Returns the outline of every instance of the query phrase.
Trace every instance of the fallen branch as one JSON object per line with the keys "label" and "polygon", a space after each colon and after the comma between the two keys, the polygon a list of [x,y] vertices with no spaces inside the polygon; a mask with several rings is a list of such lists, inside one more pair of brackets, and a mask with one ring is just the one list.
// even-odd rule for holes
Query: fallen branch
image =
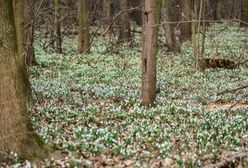
{"label": "fallen branch", "polygon": [[228,90],[226,90],[222,92],[217,93],[217,96],[228,93],[233,92],[237,92],[235,91],[241,90],[247,88],[248,88],[248,85],[243,85],[245,86],[240,86],[240,87]]}
{"label": "fallen branch", "polygon": [[[229,107],[229,111],[230,110],[240,103],[241,103],[242,99],[238,101],[233,104]],[[243,99],[247,98],[248,97],[248,93],[247,95],[245,95]]]}
{"label": "fallen branch", "polygon": [[243,160],[243,159],[248,157],[248,151],[246,150],[244,151],[238,152],[234,154],[234,155],[227,158],[223,158],[225,159],[215,164],[211,164],[203,167],[206,168],[226,168],[234,166],[234,164]]}

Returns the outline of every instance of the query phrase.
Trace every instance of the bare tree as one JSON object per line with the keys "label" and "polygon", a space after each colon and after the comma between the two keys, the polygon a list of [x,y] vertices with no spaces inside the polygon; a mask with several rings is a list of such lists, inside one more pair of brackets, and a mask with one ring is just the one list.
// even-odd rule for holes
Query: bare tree
{"label": "bare tree", "polygon": [[144,29],[143,29],[142,62],[142,102],[143,106],[149,107],[154,105],[154,102],[156,98],[156,63],[157,47],[158,29],[159,31],[157,24],[158,24],[160,20],[160,16],[161,0],[145,0],[145,5],[143,13]]}
{"label": "bare tree", "polygon": [[0,104],[0,141],[1,139],[0,148],[0,162],[4,160],[7,155],[12,151],[16,152],[22,158],[34,159],[34,156],[38,158],[39,156],[44,155],[42,144],[38,143],[38,138],[33,129],[29,119],[28,108],[27,106],[28,100],[27,74],[25,63],[24,48],[23,44],[24,42],[24,28],[24,4],[22,0],[0,0],[0,20],[1,24],[0,29],[0,59],[1,57],[0,66]]}
{"label": "bare tree", "polygon": [[[130,41],[131,37],[131,32],[129,19],[129,15],[128,11],[124,12],[123,12],[120,17],[120,22],[119,37],[118,41],[121,42],[126,42]],[[128,8],[128,1],[126,0],[120,0],[120,9],[123,10],[127,10]]]}
{"label": "bare tree", "polygon": [[26,64],[29,65],[36,65],[38,64],[35,57],[34,46],[33,47],[34,39],[34,15],[35,5],[35,1],[31,0],[25,0],[25,13],[24,18],[25,24],[24,22],[25,30],[24,36],[25,40],[25,44],[26,58]]}
{"label": "bare tree", "polygon": [[241,20],[245,23],[241,23],[241,26],[248,27],[248,0],[242,0],[241,6],[242,4],[241,15]]}
{"label": "bare tree", "polygon": [[[103,10],[104,24],[110,24],[112,15],[111,9],[111,5],[112,1],[110,0],[103,0]],[[111,32],[111,31],[112,30],[108,31]],[[107,27],[106,25],[105,28]]]}
{"label": "bare tree", "polygon": [[55,22],[54,26],[55,30],[55,35],[56,41],[55,39],[56,44],[55,49],[56,53],[62,53],[62,45],[61,30],[61,4],[60,0],[54,0],[55,14]]}
{"label": "bare tree", "polygon": [[89,52],[90,42],[89,25],[89,0],[79,0],[78,3],[78,11],[79,29],[78,44],[77,49],[77,53],[80,53]]}
{"label": "bare tree", "polygon": [[192,16],[192,4],[191,0],[180,0],[180,6],[182,18],[182,21],[187,21],[182,23],[181,22],[180,29],[180,41],[185,42],[183,41],[191,40],[192,33],[191,26],[192,26],[190,20],[191,22]]}
{"label": "bare tree", "polygon": [[[166,38],[169,51],[176,53],[180,53],[180,47],[176,39],[175,32],[176,27],[175,24],[165,24],[164,28],[165,30]],[[168,22],[175,21],[173,22],[177,21],[177,17],[176,6],[177,4],[175,0],[162,0],[162,11],[163,19]]]}

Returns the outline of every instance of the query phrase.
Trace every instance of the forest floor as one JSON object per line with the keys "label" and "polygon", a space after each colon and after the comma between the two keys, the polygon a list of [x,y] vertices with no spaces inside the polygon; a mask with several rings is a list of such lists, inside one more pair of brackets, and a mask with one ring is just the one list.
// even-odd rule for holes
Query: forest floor
{"label": "forest floor", "polygon": [[[219,94],[218,93],[237,88],[248,84],[248,68],[246,63],[234,69],[207,69],[203,72],[195,71],[193,67],[193,51],[190,43],[183,43],[181,55],[176,55],[166,52],[163,42],[165,38],[160,38],[160,47],[158,55],[157,76],[157,81],[160,91],[157,96],[156,107],[149,109],[141,108],[140,103],[141,72],[140,59],[141,54],[140,43],[135,43],[133,48],[123,45],[119,46],[117,54],[107,52],[107,42],[101,39],[92,49],[91,55],[75,55],[76,39],[65,39],[63,54],[46,54],[37,44],[36,51],[37,59],[40,65],[31,68],[31,80],[34,96],[37,102],[35,108],[31,114],[32,121],[38,133],[46,143],[50,145],[59,155],[50,160],[49,159],[37,162],[36,164],[51,167],[63,166],[68,167],[99,167],[103,166],[116,167],[200,167],[219,162],[237,154],[248,150],[248,88],[240,89],[236,91]],[[210,26],[206,40],[206,57],[213,58],[224,58],[239,62],[248,59],[248,31],[232,25],[222,24]],[[16,166],[29,165],[28,160],[24,163],[18,163],[18,156],[15,156]],[[243,166],[248,166],[248,160],[242,159]],[[142,41],[138,35],[135,41]]]}

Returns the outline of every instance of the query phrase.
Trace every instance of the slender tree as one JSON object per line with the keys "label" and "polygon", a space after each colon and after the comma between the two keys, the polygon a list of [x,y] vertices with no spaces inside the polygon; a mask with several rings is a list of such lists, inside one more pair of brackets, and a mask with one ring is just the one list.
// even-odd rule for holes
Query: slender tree
{"label": "slender tree", "polygon": [[0,128],[0,161],[1,163],[12,150],[24,158],[32,158],[41,156],[43,154],[42,145],[38,142],[38,138],[33,129],[29,119],[27,103],[28,105],[27,76],[24,55],[24,45],[23,47],[24,40],[23,36],[24,16],[23,6],[24,4],[22,0],[0,0],[0,24],[1,22],[0,31],[0,79]]}
{"label": "slender tree", "polygon": [[240,5],[242,5],[241,14],[241,20],[244,22],[240,24],[242,25],[240,26],[248,27],[248,0],[242,0],[242,4]]}
{"label": "slender tree", "polygon": [[[126,42],[130,41],[131,37],[131,32],[129,18],[129,14],[126,10],[126,12],[123,12],[120,17],[120,23],[119,36],[118,41],[121,42]],[[128,9],[128,1],[126,0],[120,0],[120,9],[123,11]]]}
{"label": "slender tree", "polygon": [[209,14],[209,17],[210,19],[219,20],[221,19],[221,1],[219,0],[209,0],[209,6],[211,10]]}
{"label": "slender tree", "polygon": [[183,42],[191,39],[192,34],[191,25],[192,27],[190,20],[191,22],[192,17],[192,13],[193,7],[192,9],[192,4],[191,0],[180,0],[180,6],[181,10],[182,18],[183,23],[181,23],[180,28],[180,41],[182,41]]}
{"label": "slender tree", "polygon": [[160,20],[160,18],[161,0],[145,0],[145,5],[143,15],[144,27],[143,31],[142,60],[142,102],[143,106],[149,107],[154,105],[154,102],[156,98],[156,61],[157,49],[158,27],[157,23],[158,24]]}
{"label": "slender tree", "polygon": [[[175,24],[172,24],[168,23],[170,24],[165,24],[164,28],[166,36],[167,43],[169,51],[176,53],[180,53],[180,47],[176,39],[175,32]],[[163,19],[168,22],[177,21],[176,16],[176,14],[175,9],[177,4],[175,0],[162,0],[162,9]]]}
{"label": "slender tree", "polygon": [[111,18],[111,0],[103,0],[103,10],[104,20],[106,20],[105,24],[106,23],[110,23],[109,22]]}
{"label": "slender tree", "polygon": [[77,49],[77,53],[83,53],[87,51],[88,52],[89,52],[90,42],[89,25],[89,0],[79,0],[78,3],[78,11],[79,29],[78,44]]}
{"label": "slender tree", "polygon": [[55,49],[56,53],[62,53],[62,45],[61,30],[61,4],[60,0],[54,0],[55,14],[55,22],[54,26],[55,30],[55,35],[56,41],[55,39],[56,44]]}
{"label": "slender tree", "polygon": [[24,20],[25,32],[24,34],[25,42],[26,60],[26,64],[29,65],[36,65],[38,64],[35,57],[34,46],[33,47],[34,39],[34,19],[35,1],[33,0],[25,0],[24,2],[25,4],[24,9],[25,7]]}

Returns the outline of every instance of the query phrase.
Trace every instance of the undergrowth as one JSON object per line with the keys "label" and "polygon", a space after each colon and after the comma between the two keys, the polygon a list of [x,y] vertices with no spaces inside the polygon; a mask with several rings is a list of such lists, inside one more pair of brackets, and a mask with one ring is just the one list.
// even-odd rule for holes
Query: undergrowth
{"label": "undergrowth", "polygon": [[[217,93],[244,85],[248,83],[248,72],[245,63],[233,70],[219,69],[208,69],[203,72],[196,72],[193,68],[193,51],[190,43],[183,44],[181,55],[175,55],[166,52],[166,48],[160,48],[158,55],[157,76],[157,82],[161,92],[157,94],[156,108],[146,109],[140,106],[140,97],[141,77],[140,58],[141,54],[139,43],[133,49],[125,45],[120,46],[119,54],[111,54],[107,49],[105,40],[99,41],[92,49],[91,55],[78,55],[74,54],[76,43],[75,39],[69,39],[65,41],[63,54],[47,54],[37,44],[36,49],[36,55],[39,65],[31,68],[31,80],[34,96],[37,102],[31,116],[35,128],[44,141],[62,153],[64,157],[61,162],[51,161],[45,161],[48,166],[63,164],[68,166],[97,165],[119,166],[118,164],[141,167],[155,166],[160,164],[175,167],[199,167],[219,160],[222,155],[247,148],[248,138],[248,116],[247,109],[231,110],[217,110],[211,111],[207,110],[207,106],[212,103],[222,104],[239,102],[247,103],[248,90],[244,89],[237,92],[217,95]],[[213,58],[227,58],[237,62],[248,58],[247,39],[248,41],[247,31],[236,26],[221,25],[217,24],[209,28],[206,44],[206,56]]]}

